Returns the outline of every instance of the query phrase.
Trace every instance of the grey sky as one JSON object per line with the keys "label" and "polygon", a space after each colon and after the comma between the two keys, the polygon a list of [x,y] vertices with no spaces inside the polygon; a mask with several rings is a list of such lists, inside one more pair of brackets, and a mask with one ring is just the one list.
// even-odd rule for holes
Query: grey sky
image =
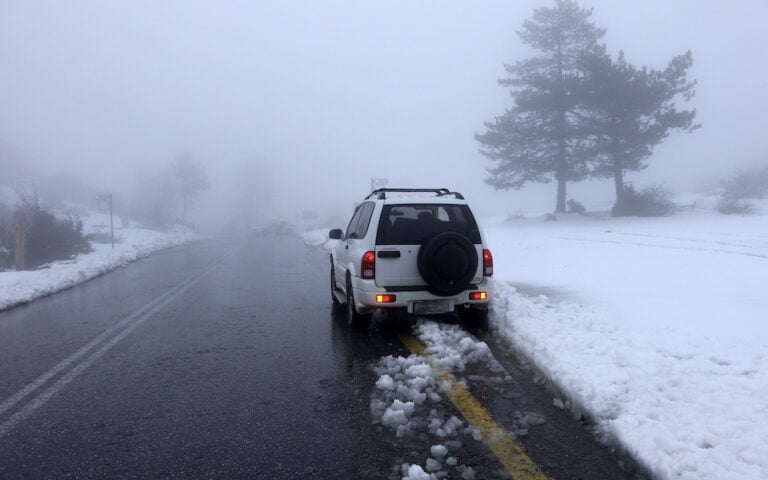
{"label": "grey sky", "polygon": [[[488,164],[478,153],[473,134],[510,104],[508,93],[495,82],[504,75],[503,66],[528,55],[515,32],[536,6],[551,5],[541,1],[389,1],[385,2],[299,1],[21,1],[0,0],[0,140],[19,149],[41,168],[71,170],[101,188],[127,188],[139,169],[164,168],[176,154],[187,150],[203,161],[219,189],[236,177],[236,166],[258,157],[269,164],[277,191],[296,193],[315,188],[317,206],[347,208],[367,190],[371,177],[388,177],[395,186],[448,186],[465,192],[486,213],[508,213],[543,197],[545,211],[555,202],[551,185],[520,193],[495,192],[482,182]],[[601,1],[580,3],[595,8],[593,19],[608,30],[605,40],[613,52],[623,49],[631,62],[661,68],[673,56],[692,48],[695,65],[690,75],[699,82],[694,103],[704,128],[691,135],[673,135],[658,151],[648,172],[627,177],[637,183],[663,181],[675,188],[687,187],[736,166],[767,159],[768,143],[763,120],[768,109],[768,62],[764,34],[768,3],[764,1]],[[570,196],[610,199],[612,185],[608,182],[574,187]],[[688,181],[683,173],[695,166],[696,178]]]}

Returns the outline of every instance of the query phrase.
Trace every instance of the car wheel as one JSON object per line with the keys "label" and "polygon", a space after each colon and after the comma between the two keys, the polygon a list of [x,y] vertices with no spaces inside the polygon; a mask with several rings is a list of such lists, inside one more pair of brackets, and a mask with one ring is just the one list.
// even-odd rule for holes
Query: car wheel
{"label": "car wheel", "polygon": [[478,255],[475,245],[464,235],[454,232],[443,232],[426,241],[420,250],[417,259],[417,265],[419,273],[429,286],[429,291],[435,295],[446,296],[454,295],[466,289],[476,273],[478,264]]}
{"label": "car wheel", "polygon": [[333,305],[336,306],[340,303],[335,294],[336,287],[335,272],[333,266],[331,266],[330,273],[330,291],[332,302]]}
{"label": "car wheel", "polygon": [[346,316],[348,325],[355,328],[362,328],[367,327],[372,315],[370,314],[361,314],[357,312],[355,305],[353,288],[351,283],[348,279],[347,284],[346,307]]}

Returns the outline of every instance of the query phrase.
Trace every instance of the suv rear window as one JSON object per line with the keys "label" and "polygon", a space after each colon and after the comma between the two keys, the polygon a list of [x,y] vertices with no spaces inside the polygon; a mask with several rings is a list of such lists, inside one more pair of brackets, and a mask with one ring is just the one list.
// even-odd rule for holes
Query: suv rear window
{"label": "suv rear window", "polygon": [[463,234],[475,244],[480,244],[481,240],[479,230],[468,206],[457,204],[401,204],[397,205],[385,205],[381,215],[377,235],[377,244],[388,245],[413,245],[420,244],[437,234],[445,232],[455,232]]}

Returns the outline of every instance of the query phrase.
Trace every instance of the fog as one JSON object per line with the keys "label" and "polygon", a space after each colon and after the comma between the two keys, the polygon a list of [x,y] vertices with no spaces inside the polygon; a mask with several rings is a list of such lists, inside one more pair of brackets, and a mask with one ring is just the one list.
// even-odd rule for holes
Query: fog
{"label": "fog", "polygon": [[[447,187],[463,192],[481,215],[506,214],[521,210],[552,211],[555,184],[533,186],[521,191],[495,191],[483,182],[489,162],[479,154],[474,134],[511,104],[509,93],[496,82],[505,75],[504,66],[531,55],[515,33],[536,8],[552,2],[524,1],[253,2],[249,1],[0,1],[0,152],[43,172],[67,172],[96,189],[131,196],[139,173],[167,169],[173,158],[186,151],[205,166],[212,188],[204,193],[194,213],[197,221],[215,229],[231,222],[232,207],[250,187],[270,194],[256,196],[263,216],[290,218],[307,209],[346,214],[369,190],[372,177],[388,178],[391,186]],[[693,103],[703,127],[691,134],[674,134],[656,149],[648,170],[626,175],[635,185],[661,183],[676,191],[690,190],[728,175],[734,168],[768,161],[764,119],[768,106],[768,61],[764,34],[768,8],[766,1],[702,2],[698,0],[618,1],[580,1],[582,7],[594,7],[593,20],[608,31],[604,40],[613,53],[623,48],[630,63],[662,69],[673,56],[691,48],[695,63],[688,77],[699,81]],[[610,204],[614,186],[608,181],[569,185],[569,195],[589,204]]]}

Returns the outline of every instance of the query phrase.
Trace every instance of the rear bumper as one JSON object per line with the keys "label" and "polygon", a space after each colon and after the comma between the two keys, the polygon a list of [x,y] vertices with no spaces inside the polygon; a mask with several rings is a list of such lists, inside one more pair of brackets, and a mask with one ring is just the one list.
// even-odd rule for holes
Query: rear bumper
{"label": "rear bumper", "polygon": [[[493,296],[493,281],[491,277],[484,277],[481,281],[476,283],[477,289],[463,291],[455,295],[449,296],[437,296],[423,289],[425,287],[412,287],[388,289],[376,286],[374,280],[365,280],[358,278],[352,279],[355,296],[355,302],[359,312],[364,313],[382,309],[396,308],[400,309],[404,308],[410,313],[414,313],[416,302],[431,301],[443,301],[444,311],[431,313],[445,313],[454,311],[456,307],[470,305],[479,308],[488,308]],[[488,293],[486,300],[469,300],[470,292],[476,292],[481,291]],[[376,297],[383,294],[395,295],[395,302],[378,303]]]}

